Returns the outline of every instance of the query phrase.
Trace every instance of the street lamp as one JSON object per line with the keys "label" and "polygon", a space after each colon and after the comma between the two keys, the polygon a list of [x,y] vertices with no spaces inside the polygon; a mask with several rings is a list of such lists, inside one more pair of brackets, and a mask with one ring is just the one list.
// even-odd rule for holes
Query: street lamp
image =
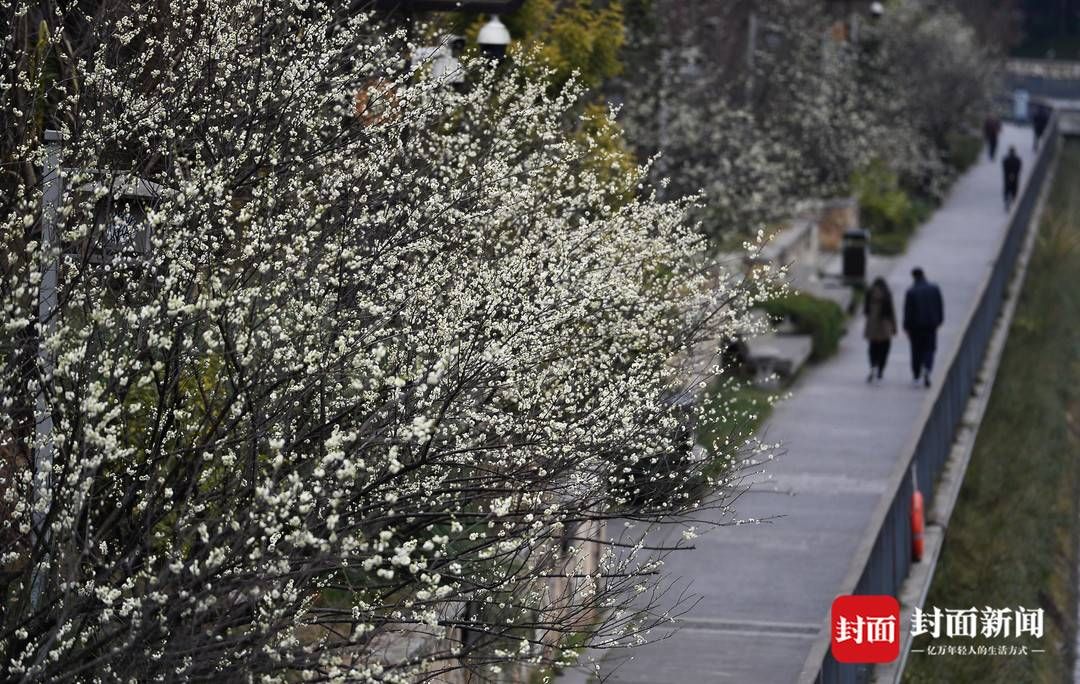
{"label": "street lamp", "polygon": [[507,47],[512,39],[507,28],[494,13],[489,20],[480,30],[477,36],[477,42],[484,55],[493,59],[500,60],[505,56]]}
{"label": "street lamp", "polygon": [[461,51],[465,39],[460,36],[449,35],[443,37],[437,46],[417,47],[412,54],[412,59],[415,64],[427,64],[430,68],[430,74],[435,80],[442,81],[458,86],[464,82],[464,76],[457,56]]}

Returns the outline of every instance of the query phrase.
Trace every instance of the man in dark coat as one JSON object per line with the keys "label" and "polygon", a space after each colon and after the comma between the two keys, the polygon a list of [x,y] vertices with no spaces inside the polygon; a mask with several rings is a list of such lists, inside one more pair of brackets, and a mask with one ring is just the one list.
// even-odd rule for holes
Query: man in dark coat
{"label": "man in dark coat", "polygon": [[936,333],[944,318],[944,310],[941,292],[937,285],[928,282],[922,269],[916,267],[912,272],[914,283],[906,293],[904,309],[903,327],[909,338],[911,349],[911,363],[915,382],[921,381],[929,388],[934,355],[936,348]]}
{"label": "man in dark coat", "polygon": [[1050,116],[1049,108],[1042,106],[1037,106],[1032,116],[1032,120],[1034,135],[1034,148],[1037,149],[1040,143],[1041,138],[1049,122]]}
{"label": "man in dark coat", "polygon": [[998,141],[1002,126],[1001,120],[992,114],[985,119],[984,123],[983,132],[990,160],[993,161],[995,158]]}
{"label": "man in dark coat", "polygon": [[1003,159],[1002,165],[1004,180],[1004,191],[1005,209],[1008,211],[1018,192],[1019,181],[1022,168],[1022,161],[1016,152],[1015,147],[1010,146],[1008,154]]}

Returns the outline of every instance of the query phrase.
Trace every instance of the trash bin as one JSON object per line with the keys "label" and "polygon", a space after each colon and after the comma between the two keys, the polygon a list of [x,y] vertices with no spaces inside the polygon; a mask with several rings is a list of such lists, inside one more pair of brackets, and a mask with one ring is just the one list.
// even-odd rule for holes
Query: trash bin
{"label": "trash bin", "polygon": [[869,244],[869,231],[862,229],[851,229],[844,232],[842,244],[842,273],[845,283],[864,283],[866,276],[868,242]]}

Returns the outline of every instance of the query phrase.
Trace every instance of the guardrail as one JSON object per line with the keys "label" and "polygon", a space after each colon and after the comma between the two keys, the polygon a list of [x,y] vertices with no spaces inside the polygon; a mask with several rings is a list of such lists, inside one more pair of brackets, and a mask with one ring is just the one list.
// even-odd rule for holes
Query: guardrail
{"label": "guardrail", "polygon": [[1043,59],[1012,58],[1005,61],[1005,72],[1010,75],[1051,79],[1058,80],[1080,80],[1080,61],[1074,61]]}
{"label": "guardrail", "polygon": [[[1008,218],[1008,226],[999,246],[997,259],[982,285],[976,306],[971,310],[962,336],[949,353],[946,378],[938,385],[933,403],[924,410],[916,424],[921,426],[905,451],[907,455],[891,475],[885,495],[874,512],[869,529],[878,531],[864,538],[853,558],[851,568],[840,589],[840,594],[885,594],[897,596],[912,564],[912,541],[910,518],[914,475],[928,504],[933,500],[939,476],[948,456],[986,351],[1015,265],[1056,146],[1049,143],[1058,133],[1059,115],[1055,112],[1049,124],[1040,150],[1032,169]],[[830,653],[830,626],[827,619],[805,663],[798,681],[802,684],[860,684],[870,679],[871,666],[840,663]]]}
{"label": "guardrail", "polygon": [[1080,99],[1080,62],[1073,61],[1016,59],[1006,61],[1004,72],[1004,84],[1010,94],[1018,90],[1024,91],[1034,99],[1065,100],[1073,100]]}

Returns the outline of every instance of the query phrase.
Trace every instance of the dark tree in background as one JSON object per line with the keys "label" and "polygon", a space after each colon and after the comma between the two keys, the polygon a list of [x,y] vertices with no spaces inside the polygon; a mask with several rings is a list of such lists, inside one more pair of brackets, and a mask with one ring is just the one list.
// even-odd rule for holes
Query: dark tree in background
{"label": "dark tree in background", "polygon": [[1017,0],[951,0],[951,5],[956,8],[975,29],[984,45],[996,51],[1007,52],[1023,41],[1025,31],[1023,16],[1019,10]]}
{"label": "dark tree in background", "polygon": [[1080,3],[1076,0],[1020,0],[1018,4],[1023,33],[1023,42],[1017,51],[1026,56],[1065,59],[1075,59],[1080,53]]}

